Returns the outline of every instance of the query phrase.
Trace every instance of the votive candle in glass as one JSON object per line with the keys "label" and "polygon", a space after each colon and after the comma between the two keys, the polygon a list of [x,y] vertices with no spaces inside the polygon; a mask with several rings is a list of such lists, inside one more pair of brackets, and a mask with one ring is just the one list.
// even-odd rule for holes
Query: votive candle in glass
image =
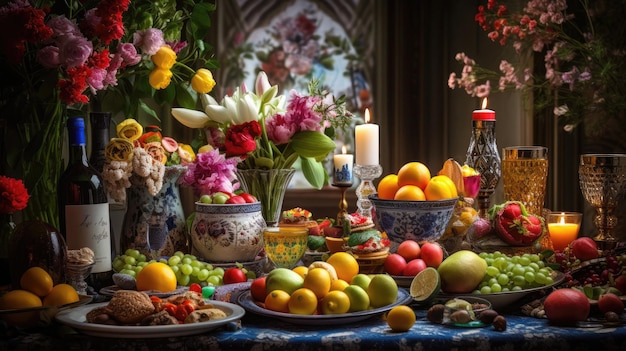
{"label": "votive candle in glass", "polygon": [[550,237],[554,250],[562,251],[572,242],[578,237],[578,235],[582,219],[582,213],[574,212],[553,212],[547,215],[547,224]]}
{"label": "votive candle in glass", "polygon": [[353,182],[353,167],[354,159],[352,154],[347,154],[347,150],[345,144],[342,148],[342,154],[335,154],[333,157],[334,164],[333,181],[333,185],[346,185],[351,186]]}

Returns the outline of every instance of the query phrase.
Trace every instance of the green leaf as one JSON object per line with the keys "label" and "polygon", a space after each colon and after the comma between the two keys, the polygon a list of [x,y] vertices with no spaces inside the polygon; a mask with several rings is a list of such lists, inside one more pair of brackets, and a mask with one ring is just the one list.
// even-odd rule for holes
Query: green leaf
{"label": "green leaf", "polygon": [[193,11],[191,15],[192,30],[192,34],[194,38],[204,38],[208,33],[211,23],[210,19],[212,14],[215,9],[215,5],[210,3],[199,3],[194,6]]}
{"label": "green leaf", "polygon": [[307,247],[311,250],[316,250],[323,246],[325,243],[325,238],[322,236],[309,235],[307,241]]}
{"label": "green leaf", "polygon": [[160,121],[160,119],[155,111],[147,104],[142,100],[139,100],[139,104],[141,109],[142,110],[157,120]]}
{"label": "green leaf", "polygon": [[318,158],[322,156],[325,157],[330,152],[334,150],[336,146],[332,139],[320,132],[312,131],[301,131],[293,136],[291,143],[291,146],[299,156],[305,157]]}
{"label": "green leaf", "polygon": [[349,238],[347,244],[348,246],[353,247],[364,243],[371,238],[379,236],[379,235],[378,231],[374,230],[367,230],[359,232],[353,233],[352,233]]}
{"label": "green leaf", "polygon": [[196,99],[194,99],[194,97],[190,92],[185,86],[176,85],[176,100],[178,104],[182,107],[189,109],[195,109],[196,107]]}
{"label": "green leaf", "polygon": [[303,174],[307,180],[312,186],[318,190],[322,188],[326,181],[326,173],[324,168],[321,163],[316,161],[312,158],[307,158],[301,157],[301,166]]}

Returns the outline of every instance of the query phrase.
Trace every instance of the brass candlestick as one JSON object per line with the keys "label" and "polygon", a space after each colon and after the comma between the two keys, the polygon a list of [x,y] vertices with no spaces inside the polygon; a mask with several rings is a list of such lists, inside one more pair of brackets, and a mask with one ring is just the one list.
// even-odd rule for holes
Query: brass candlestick
{"label": "brass candlestick", "polygon": [[339,207],[339,211],[337,215],[337,220],[336,225],[341,227],[342,223],[346,213],[347,215],[348,204],[346,199],[346,195],[347,189],[351,187],[351,185],[341,184],[333,184],[333,186],[338,187],[341,191],[341,199],[340,199],[338,207]]}

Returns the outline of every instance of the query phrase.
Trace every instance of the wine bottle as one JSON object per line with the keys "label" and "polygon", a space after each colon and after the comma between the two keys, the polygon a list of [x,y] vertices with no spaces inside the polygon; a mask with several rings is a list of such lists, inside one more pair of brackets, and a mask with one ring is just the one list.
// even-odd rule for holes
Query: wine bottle
{"label": "wine bottle", "polygon": [[89,162],[95,169],[101,172],[106,161],[105,152],[106,145],[108,144],[110,138],[109,131],[111,116],[111,112],[93,112],[89,113],[91,125],[91,150]]}
{"label": "wine bottle", "polygon": [[68,118],[69,144],[69,164],[61,176],[58,187],[59,220],[61,232],[65,239],[68,250],[89,247],[95,252],[95,264],[87,281],[96,291],[103,287],[112,285],[112,259],[115,255],[110,219],[109,205],[101,174],[89,164],[86,152],[85,131],[85,123],[83,117]]}

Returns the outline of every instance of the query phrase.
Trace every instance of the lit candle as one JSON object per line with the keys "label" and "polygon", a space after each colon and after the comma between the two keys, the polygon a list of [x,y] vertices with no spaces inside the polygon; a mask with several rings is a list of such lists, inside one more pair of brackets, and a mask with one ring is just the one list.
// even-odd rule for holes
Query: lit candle
{"label": "lit candle", "polygon": [[355,129],[356,162],[357,164],[362,166],[371,165],[379,165],[379,126],[370,122],[370,118],[369,109],[366,109],[365,114],[365,124],[357,125]]}
{"label": "lit candle", "polygon": [[472,119],[475,120],[482,120],[495,121],[495,111],[486,108],[487,104],[487,98],[484,98],[482,104],[482,109],[476,110],[473,111],[472,115]]}
{"label": "lit candle", "polygon": [[548,222],[548,229],[551,241],[555,250],[559,250],[561,251],[566,248],[569,244],[577,238],[580,226],[580,223],[576,223],[566,222],[566,213],[559,213],[561,214],[556,214],[556,218]]}
{"label": "lit candle", "polygon": [[333,182],[334,185],[352,185],[353,179],[353,162],[354,162],[352,154],[347,154],[347,150],[345,144],[342,147],[342,154],[338,154],[334,155],[333,159],[334,163]]}

